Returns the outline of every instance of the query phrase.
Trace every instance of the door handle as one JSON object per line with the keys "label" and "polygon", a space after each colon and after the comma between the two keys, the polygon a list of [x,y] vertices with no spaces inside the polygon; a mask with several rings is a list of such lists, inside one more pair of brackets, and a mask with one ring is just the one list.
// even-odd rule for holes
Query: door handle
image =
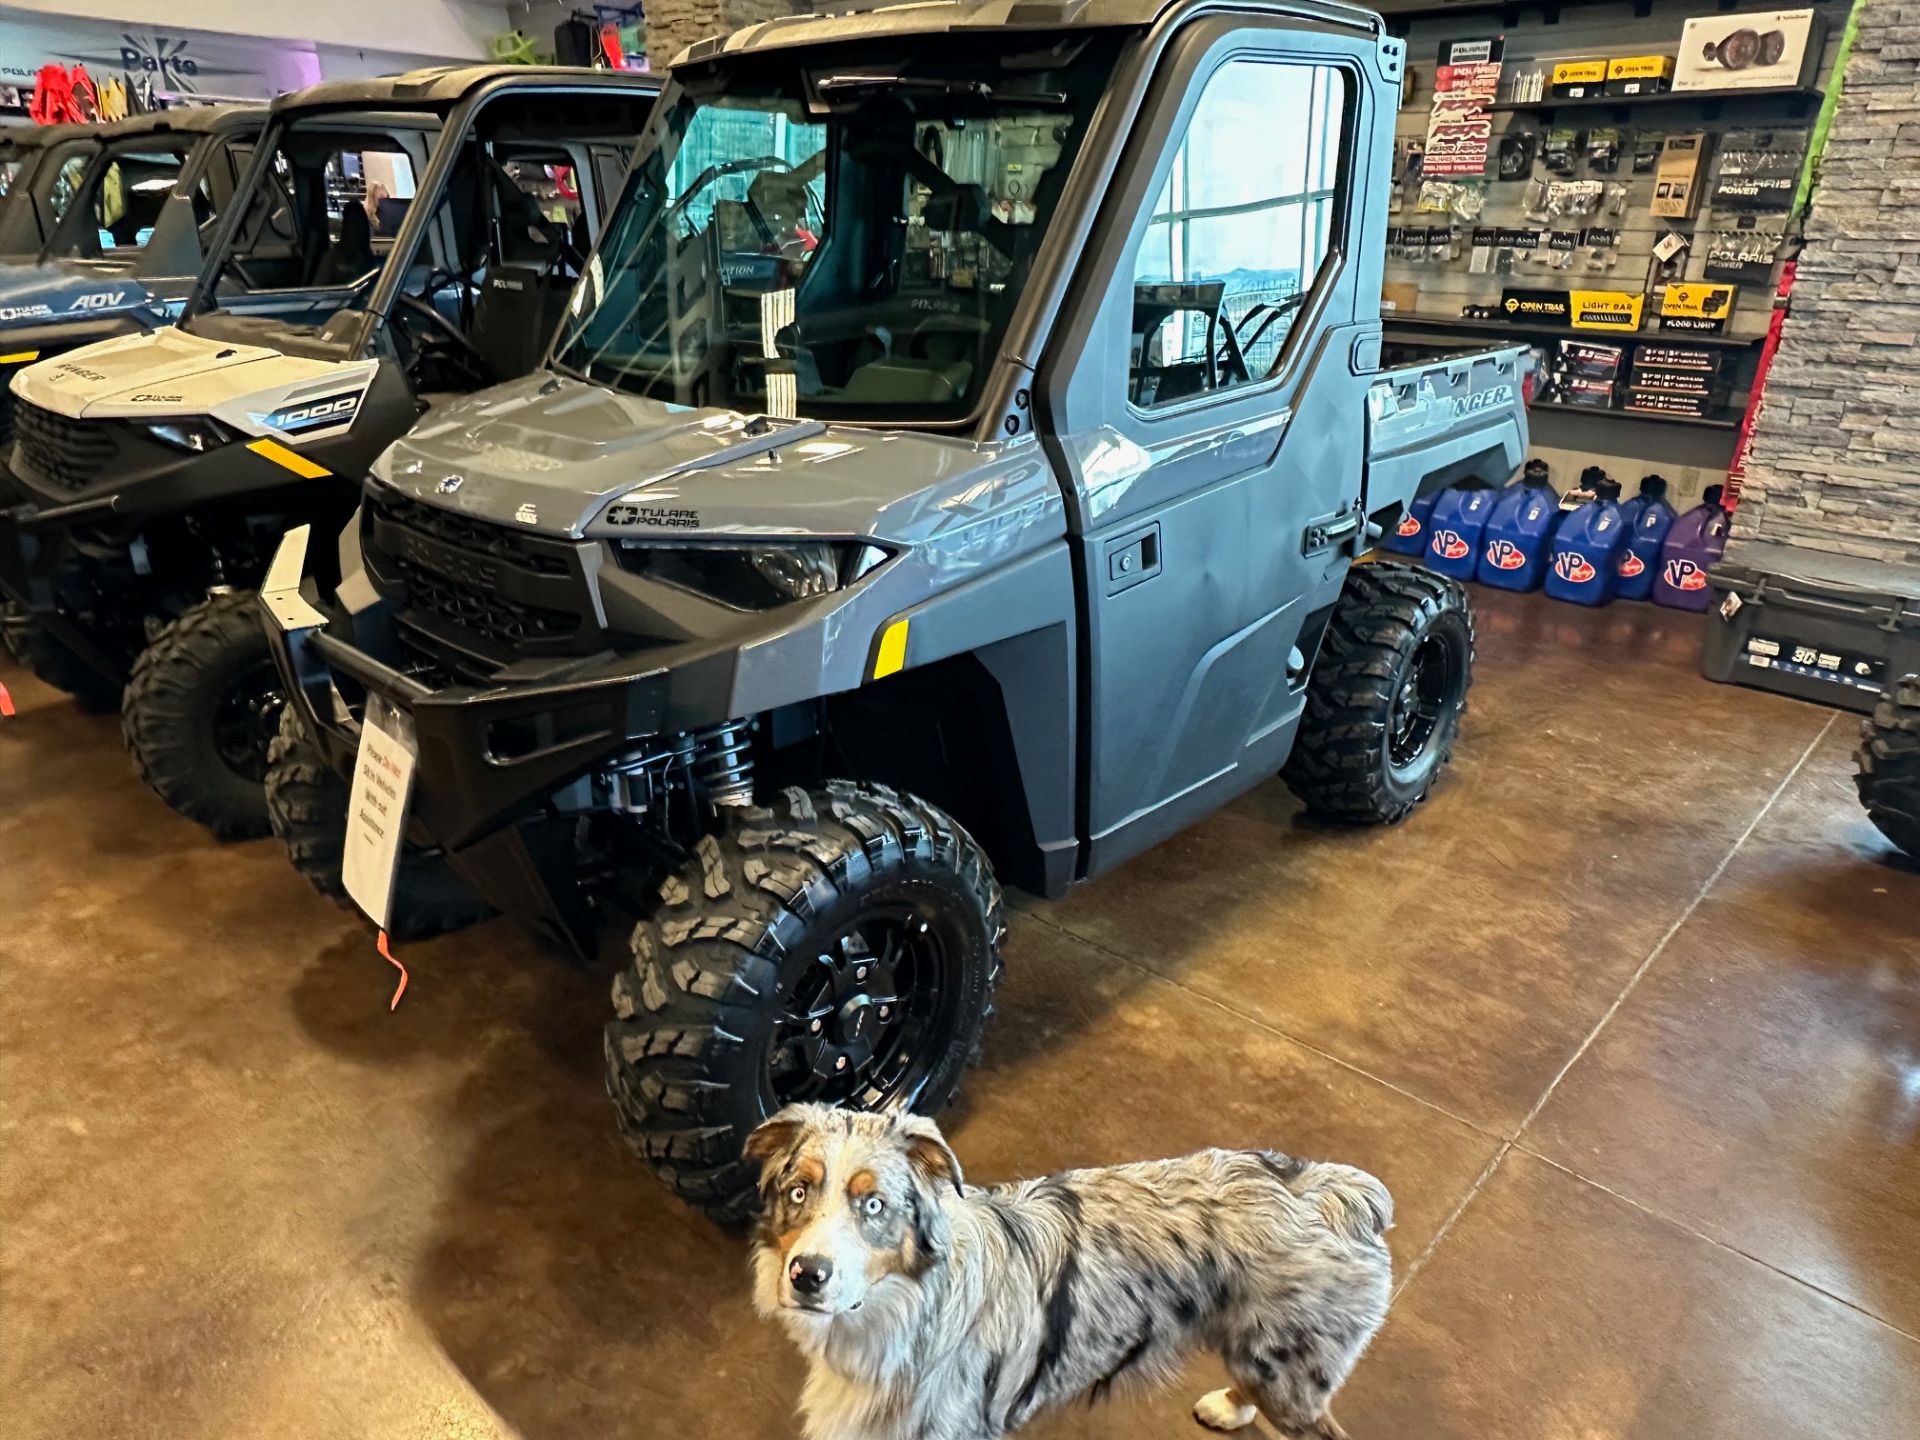
{"label": "door handle", "polygon": [[1115,595],[1157,575],[1161,566],[1159,522],[1155,522],[1105,543],[1103,550],[1106,569],[1105,592],[1108,596]]}

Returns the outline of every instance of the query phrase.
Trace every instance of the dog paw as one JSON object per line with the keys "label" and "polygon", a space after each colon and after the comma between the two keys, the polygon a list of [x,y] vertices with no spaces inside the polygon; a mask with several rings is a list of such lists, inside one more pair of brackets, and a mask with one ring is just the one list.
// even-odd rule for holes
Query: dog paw
{"label": "dog paw", "polygon": [[1242,1403],[1238,1394],[1230,1389],[1222,1389],[1203,1395],[1193,1408],[1194,1419],[1203,1426],[1216,1431],[1234,1431],[1253,1425],[1257,1415],[1256,1406]]}

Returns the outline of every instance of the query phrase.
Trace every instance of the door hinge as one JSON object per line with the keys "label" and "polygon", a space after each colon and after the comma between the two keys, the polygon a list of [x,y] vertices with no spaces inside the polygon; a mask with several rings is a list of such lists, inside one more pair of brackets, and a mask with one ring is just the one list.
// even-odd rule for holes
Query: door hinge
{"label": "door hinge", "polygon": [[1362,527],[1362,516],[1357,506],[1309,522],[1303,533],[1302,550],[1303,557],[1310,557],[1333,549],[1358,535]]}

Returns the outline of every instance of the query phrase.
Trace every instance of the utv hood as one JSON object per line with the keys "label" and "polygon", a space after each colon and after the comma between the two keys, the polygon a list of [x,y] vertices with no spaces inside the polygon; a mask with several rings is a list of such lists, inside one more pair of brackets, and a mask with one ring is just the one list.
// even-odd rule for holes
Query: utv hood
{"label": "utv hood", "polygon": [[141,284],[108,265],[71,259],[0,264],[0,328],[47,324],[65,319],[89,319],[112,313],[145,309],[151,312],[150,323],[160,323],[164,316],[164,304]]}
{"label": "utv hood", "polygon": [[1009,481],[1046,482],[1048,473],[1036,446],[986,447],[958,438],[687,408],[542,373],[437,409],[377,460],[373,475],[406,496],[495,523],[517,524],[554,537],[609,535],[631,540],[721,536],[816,536],[908,539],[951,510],[955,498],[974,488],[1004,502]]}
{"label": "utv hood", "polygon": [[221,412],[245,397],[339,374],[341,365],[287,356],[275,350],[204,337],[170,326],[147,333],[102,341],[21,369],[12,382],[13,392],[26,401],[69,418],[132,418],[151,421],[174,416],[203,416]]}

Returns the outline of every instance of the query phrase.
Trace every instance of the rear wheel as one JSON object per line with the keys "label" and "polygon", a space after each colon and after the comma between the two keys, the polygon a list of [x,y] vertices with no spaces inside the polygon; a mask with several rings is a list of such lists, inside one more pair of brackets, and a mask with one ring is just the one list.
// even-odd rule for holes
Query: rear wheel
{"label": "rear wheel", "polygon": [[1863,724],[1863,742],[1857,754],[1859,796],[1873,822],[1889,840],[1915,859],[1920,859],[1920,674],[1903,679],[1878,705],[1872,717]]}
{"label": "rear wheel", "polygon": [[1463,587],[1428,570],[1383,561],[1356,567],[1349,575],[1309,682],[1305,715],[1282,777],[1314,814],[1343,824],[1397,823],[1425,798],[1449,760],[1470,687],[1475,640],[1471,613]]}
{"label": "rear wheel", "polygon": [[755,1173],[740,1153],[747,1134],[784,1104],[808,1100],[861,1109],[936,1112],[947,1102],[978,1049],[1001,969],[1002,901],[988,861],[972,838],[940,809],[888,788],[837,781],[817,790],[789,789],[769,808],[743,809],[698,844],[694,858],[662,884],[657,912],[635,927],[632,965],[616,978],[605,1042],[609,1093],[629,1145],[682,1198],[723,1220],[743,1219],[753,1210]]}
{"label": "rear wheel", "polygon": [[123,737],[142,779],[177,813],[204,825],[222,840],[255,838],[269,831],[264,785],[269,750],[284,700],[253,591],[226,591],[211,596],[163,628],[136,660],[122,702]]}
{"label": "rear wheel", "polygon": [[[271,828],[286,846],[293,866],[317,891],[358,914],[341,877],[350,788],[347,779],[332,771],[291,705],[281,711],[278,733],[270,749],[264,791]],[[440,853],[409,845],[403,849],[388,933],[395,939],[419,939],[464,928],[488,917],[493,912],[450,868]]]}

